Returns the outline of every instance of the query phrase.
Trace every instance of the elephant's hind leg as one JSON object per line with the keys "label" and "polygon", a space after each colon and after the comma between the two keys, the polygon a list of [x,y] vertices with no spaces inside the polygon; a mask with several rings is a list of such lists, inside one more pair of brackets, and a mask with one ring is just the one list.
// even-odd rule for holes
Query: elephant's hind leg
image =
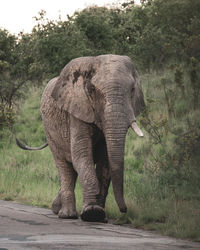
{"label": "elephant's hind leg", "polygon": [[52,205],[52,207],[51,207],[54,214],[58,214],[61,209],[62,205],[61,199],[61,195],[60,190],[57,196],[53,202]]}
{"label": "elephant's hind leg", "polygon": [[59,192],[52,205],[52,210],[56,215],[57,213],[60,218],[77,218],[75,195],[74,191],[77,177],[77,174],[73,167],[72,163],[68,162],[65,157],[65,152],[63,152],[56,147],[56,145],[52,140],[49,144],[49,145],[53,154],[56,165],[58,169],[60,180],[61,187],[60,188]]}
{"label": "elephant's hind leg", "polygon": [[[98,203],[101,207],[105,208],[106,197],[107,197],[109,187],[111,178],[110,173],[108,158],[107,153],[106,144],[105,139],[102,139],[96,146],[94,153],[94,157],[96,165],[96,174],[99,182],[100,192],[98,198]],[[106,217],[103,222],[107,222],[108,221]]]}
{"label": "elephant's hind leg", "polygon": [[57,159],[56,163],[59,171],[61,186],[58,196],[57,196],[52,205],[52,210],[56,213],[58,213],[59,218],[72,218],[74,219],[78,217],[77,215],[75,197],[74,190],[77,177],[77,174],[73,168],[72,164],[66,161],[58,161]]}
{"label": "elephant's hind leg", "polygon": [[111,178],[110,177],[110,172],[108,166],[109,165],[104,165],[104,163],[100,162],[96,165],[97,176],[100,184],[100,193],[98,199],[99,204],[104,208],[105,208],[106,197],[107,197],[109,187]]}
{"label": "elephant's hind leg", "polygon": [[68,134],[68,117],[65,112],[61,112],[54,103],[51,98],[44,102],[43,101],[42,111],[42,115],[43,123],[46,135],[46,138],[53,155],[59,173],[60,181],[61,186],[58,194],[52,205],[52,211],[56,214],[61,218],[77,218],[77,214],[75,200],[75,195],[74,190],[77,177],[77,174],[72,165],[70,157],[70,146]]}

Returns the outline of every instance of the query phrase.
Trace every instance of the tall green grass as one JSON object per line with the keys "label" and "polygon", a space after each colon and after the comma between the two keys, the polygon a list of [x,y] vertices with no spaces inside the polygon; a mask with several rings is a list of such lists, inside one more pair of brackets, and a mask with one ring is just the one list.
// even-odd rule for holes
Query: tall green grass
{"label": "tall green grass", "polygon": [[[142,75],[143,90],[146,98],[147,110],[139,119],[145,134],[144,138],[138,138],[132,131],[128,131],[126,142],[125,157],[125,174],[124,178],[126,202],[128,206],[128,211],[127,215],[121,215],[115,202],[111,184],[106,205],[106,211],[110,219],[114,219],[114,223],[129,223],[136,227],[159,231],[163,234],[183,238],[188,238],[200,241],[200,173],[199,169],[200,155],[199,149],[200,133],[200,108],[193,105],[194,92],[192,88],[189,73],[182,69],[182,80],[184,84],[184,96],[175,78],[176,68],[160,72]],[[56,196],[59,189],[59,183],[58,174],[49,148],[34,152],[23,151],[15,145],[14,137],[7,129],[1,132],[0,151],[0,199],[17,201],[38,206],[49,207]],[[15,133],[19,139],[33,146],[40,146],[45,140],[39,109],[42,90],[32,88],[28,94],[27,98],[21,105],[14,128]],[[78,180],[76,187],[77,208],[80,213],[82,205],[81,187]]]}

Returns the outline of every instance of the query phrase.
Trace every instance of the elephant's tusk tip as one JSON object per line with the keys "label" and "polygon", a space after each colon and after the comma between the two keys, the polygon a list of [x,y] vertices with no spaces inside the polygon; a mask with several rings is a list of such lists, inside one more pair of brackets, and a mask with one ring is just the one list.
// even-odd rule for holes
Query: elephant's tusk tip
{"label": "elephant's tusk tip", "polygon": [[137,135],[141,137],[144,137],[144,135],[140,128],[138,126],[136,122],[133,122],[131,125],[132,128]]}

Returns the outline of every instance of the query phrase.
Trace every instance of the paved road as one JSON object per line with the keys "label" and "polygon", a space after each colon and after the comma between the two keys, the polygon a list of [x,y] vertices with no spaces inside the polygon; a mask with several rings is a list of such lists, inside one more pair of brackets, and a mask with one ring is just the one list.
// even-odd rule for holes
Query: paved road
{"label": "paved road", "polygon": [[8,250],[39,249],[49,249],[92,250],[98,250],[102,249],[107,250],[128,250],[132,249],[137,250],[159,250],[196,249],[200,249],[200,243],[189,242],[161,236],[153,233],[141,230],[131,229],[127,227],[109,224],[83,222],[80,220],[63,220],[52,214],[51,210],[22,205],[6,201],[0,201],[0,250],[10,249]]}

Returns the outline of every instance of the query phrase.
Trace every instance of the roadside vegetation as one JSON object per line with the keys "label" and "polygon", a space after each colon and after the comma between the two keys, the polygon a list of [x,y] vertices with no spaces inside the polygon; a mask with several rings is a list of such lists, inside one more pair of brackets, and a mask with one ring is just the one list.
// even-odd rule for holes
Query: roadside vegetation
{"label": "roadside vegetation", "polygon": [[[94,6],[75,13],[65,21],[58,21],[46,20],[45,11],[41,11],[36,19],[37,23],[30,34],[21,33],[17,38],[5,30],[0,30],[0,199],[11,200],[49,208],[59,189],[59,181],[57,171],[49,147],[37,152],[21,151],[15,144],[14,134],[21,140],[32,146],[38,146],[45,142],[45,138],[39,110],[41,95],[48,80],[59,73],[63,66],[75,57],[108,53],[125,54],[131,57],[140,75],[147,107],[143,114],[138,118],[145,134],[145,138],[137,138],[133,132],[129,131],[127,135],[125,158],[125,194],[128,207],[128,213],[122,216],[115,203],[111,186],[107,201],[106,210],[109,217],[116,223],[130,223],[135,227],[158,231],[166,235],[200,241],[200,100],[200,2],[196,0],[144,0],[139,7],[131,1],[109,8],[99,8]],[[82,201],[81,187],[78,181],[76,188],[77,208],[80,213]]]}

